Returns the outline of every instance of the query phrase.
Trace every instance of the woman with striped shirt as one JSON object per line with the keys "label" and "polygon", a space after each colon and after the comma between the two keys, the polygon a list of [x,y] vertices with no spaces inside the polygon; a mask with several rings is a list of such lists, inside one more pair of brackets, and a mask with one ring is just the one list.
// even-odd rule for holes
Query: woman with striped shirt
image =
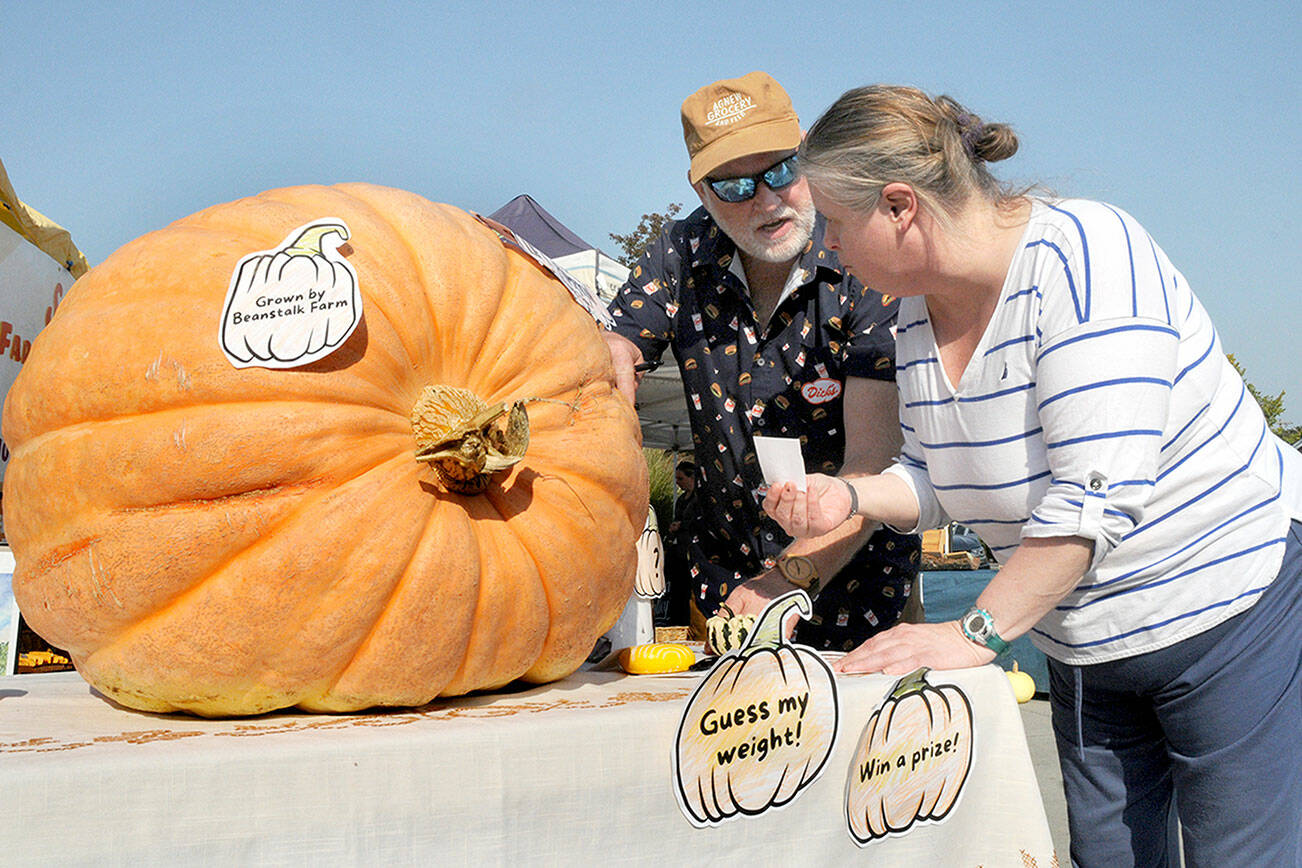
{"label": "woman with striped shirt", "polygon": [[1193,865],[1302,865],[1302,494],[1302,456],[1274,437],[1183,276],[1131,215],[1101,202],[1039,198],[1003,190],[985,166],[1015,153],[1018,139],[1005,124],[986,124],[948,97],[933,98],[911,88],[875,86],[847,92],[810,128],[799,159],[827,225],[826,243],[863,284],[902,298],[896,341],[903,449],[897,463],[879,476],[853,478],[809,477],[805,494],[790,483],[772,487],[764,506],[793,536],[817,536],[858,512],[911,532],[959,521],[977,530],[1003,565],[962,620],[943,624],[902,625],[876,636],[838,662],[840,671],[906,672],[919,666],[952,668],[990,663],[1011,639],[1026,633],[1049,658],[1054,724],[1068,801],[1073,863],[1081,865],[1159,865],[1172,858],[1173,796],[1184,827],[1184,857]]}

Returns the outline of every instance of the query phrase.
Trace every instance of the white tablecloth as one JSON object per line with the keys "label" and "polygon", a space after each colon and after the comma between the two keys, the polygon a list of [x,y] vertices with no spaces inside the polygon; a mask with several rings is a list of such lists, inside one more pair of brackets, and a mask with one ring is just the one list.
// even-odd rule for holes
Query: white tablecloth
{"label": "white tablecloth", "polygon": [[0,816],[0,851],[4,864],[420,864],[841,865],[851,861],[878,866],[1042,866],[1054,864],[1053,848],[1016,703],[1002,670],[985,668],[932,673],[931,680],[957,684],[972,701],[975,753],[961,799],[944,822],[916,824],[907,834],[857,846],[846,829],[844,787],[860,731],[896,680],[885,676],[839,677],[842,729],[825,771],[805,792],[783,808],[701,829],[689,823],[675,801],[670,760],[679,719],[700,675],[632,676],[590,671],[528,692],[448,700],[418,710],[334,716],[285,713],[225,722],[133,712],[109,704],[72,673],[0,677],[0,781],[7,798]]}

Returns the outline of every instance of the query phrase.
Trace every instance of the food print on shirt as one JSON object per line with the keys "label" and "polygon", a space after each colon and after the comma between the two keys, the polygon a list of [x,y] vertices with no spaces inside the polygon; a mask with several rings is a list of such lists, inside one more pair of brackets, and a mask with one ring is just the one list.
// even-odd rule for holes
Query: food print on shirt
{"label": "food print on shirt", "polygon": [[894,378],[894,323],[898,303],[842,275],[835,257],[822,247],[822,220],[816,221],[815,236],[797,261],[786,292],[766,324],[758,322],[736,260],[736,248],[701,208],[684,220],[676,222],[646,252],[611,305],[617,331],[638,345],[646,359],[659,359],[671,346],[681,369],[696,454],[703,516],[693,532],[704,550],[710,568],[699,570],[698,601],[724,597],[739,581],[771,567],[791,539],[761,510],[763,478],[751,438],[755,433],[800,437],[808,471],[835,473],[843,462],[845,441],[843,415],[845,378],[855,376],[889,381]]}

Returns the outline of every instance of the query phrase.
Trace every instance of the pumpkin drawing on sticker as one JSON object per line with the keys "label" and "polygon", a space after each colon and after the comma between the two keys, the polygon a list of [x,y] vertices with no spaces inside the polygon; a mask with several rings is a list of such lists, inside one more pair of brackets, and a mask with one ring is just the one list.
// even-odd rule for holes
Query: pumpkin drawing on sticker
{"label": "pumpkin drawing on sticker", "polygon": [[761,614],[745,644],[720,659],[692,695],[680,724],[674,757],[676,795],[687,818],[698,827],[712,826],[738,815],[753,815],[788,803],[819,776],[834,747],[838,726],[839,705],[833,673],[827,663],[813,650],[787,643],[781,627],[795,608],[806,619],[812,611],[808,595],[799,590],[775,599]]}
{"label": "pumpkin drawing on sticker", "polygon": [[922,668],[900,679],[882,705],[868,720],[855,752],[846,785],[846,811],[850,834],[860,846],[890,835],[904,834],[915,822],[944,820],[957,802],[971,767],[973,737],[972,708],[965,694],[955,685],[933,686],[926,681],[927,668]]}

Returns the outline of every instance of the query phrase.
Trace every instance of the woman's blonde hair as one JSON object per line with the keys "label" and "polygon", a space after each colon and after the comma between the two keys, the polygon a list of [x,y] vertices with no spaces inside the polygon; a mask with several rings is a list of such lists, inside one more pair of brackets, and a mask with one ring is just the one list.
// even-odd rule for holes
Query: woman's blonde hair
{"label": "woman's blonde hair", "polygon": [[836,203],[864,214],[875,208],[883,186],[893,182],[909,183],[927,209],[946,223],[974,193],[998,204],[1020,195],[1002,186],[985,165],[1011,157],[1019,147],[1013,128],[1001,123],[986,123],[949,96],[932,97],[913,87],[876,85],[847,91],[812,125],[799,149],[800,167],[813,184]]}

